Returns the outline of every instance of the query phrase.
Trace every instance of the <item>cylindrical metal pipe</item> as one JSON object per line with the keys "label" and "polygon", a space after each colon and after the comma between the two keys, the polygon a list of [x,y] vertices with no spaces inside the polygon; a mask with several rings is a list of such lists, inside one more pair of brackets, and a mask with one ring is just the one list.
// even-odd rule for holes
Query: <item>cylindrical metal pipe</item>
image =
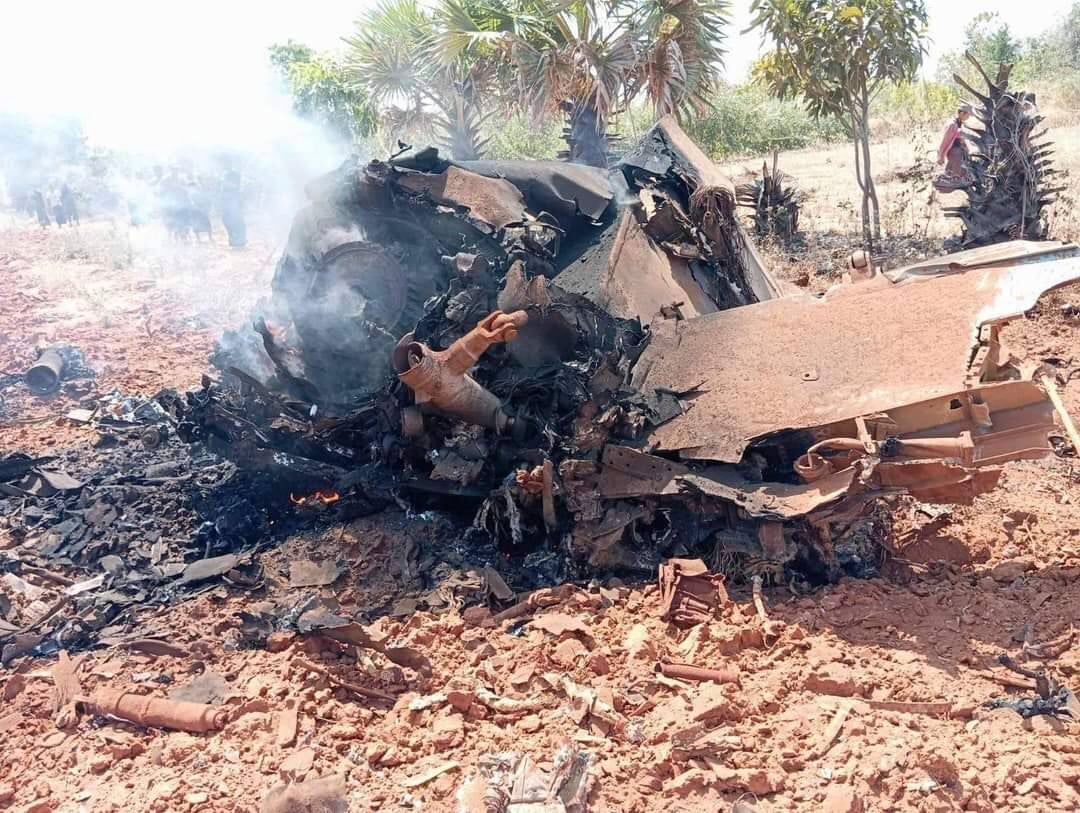
{"label": "cylindrical metal pipe", "polygon": [[48,394],[58,388],[65,363],[63,358],[57,350],[49,349],[42,353],[35,364],[26,371],[24,378],[26,385],[34,392],[40,394]]}
{"label": "cylindrical metal pipe", "polygon": [[110,716],[154,728],[162,728],[201,733],[223,728],[227,720],[228,710],[224,707],[136,694],[114,689],[99,689],[86,703],[94,713],[104,716]]}
{"label": "cylindrical metal pipe", "polygon": [[507,420],[501,408],[501,401],[468,375],[454,372],[445,362],[446,356],[433,352],[423,344],[414,343],[410,347],[409,358],[410,368],[398,376],[413,391],[417,404],[431,406],[445,414],[475,424],[503,431]]}
{"label": "cylindrical metal pipe", "polygon": [[511,341],[528,321],[528,314],[523,310],[508,314],[495,311],[482,320],[467,334],[442,351],[433,351],[424,343],[415,341],[412,332],[403,337],[395,348],[392,358],[394,367],[401,381],[412,390],[417,404],[469,422],[504,432],[510,424],[510,419],[503,410],[499,399],[467,374],[483,353],[495,343]]}
{"label": "cylindrical metal pipe", "polygon": [[974,443],[970,432],[962,432],[959,436],[942,438],[914,438],[902,439],[898,441],[897,457],[919,459],[941,459],[952,458],[959,459],[965,465],[972,465],[974,461]]}
{"label": "cylindrical metal pipe", "polygon": [[739,671],[734,668],[711,669],[685,664],[661,662],[658,666],[660,672],[667,677],[678,679],[696,681],[712,681],[720,684],[729,683],[739,683],[740,679]]}

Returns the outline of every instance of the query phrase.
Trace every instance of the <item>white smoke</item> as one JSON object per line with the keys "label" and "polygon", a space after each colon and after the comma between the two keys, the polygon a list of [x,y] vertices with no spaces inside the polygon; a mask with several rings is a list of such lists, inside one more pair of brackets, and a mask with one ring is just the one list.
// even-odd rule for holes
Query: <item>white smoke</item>
{"label": "white smoke", "polygon": [[90,145],[127,154],[138,162],[166,164],[193,155],[230,154],[263,167],[278,203],[288,210],[302,202],[302,185],[341,162],[350,148],[319,127],[296,116],[268,57],[268,46],[292,38],[317,48],[334,47],[365,5],[320,1],[292,3],[193,0],[172,4],[109,0],[88,3],[63,0],[51,3],[8,3],[0,14],[5,41],[0,50],[0,113],[20,113],[39,123],[62,117],[79,120]]}

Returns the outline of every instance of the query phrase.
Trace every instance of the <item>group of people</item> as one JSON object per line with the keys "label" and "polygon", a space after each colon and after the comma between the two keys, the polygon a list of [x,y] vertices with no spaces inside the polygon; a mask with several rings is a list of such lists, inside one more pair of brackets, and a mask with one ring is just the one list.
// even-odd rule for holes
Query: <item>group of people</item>
{"label": "group of people", "polygon": [[[245,246],[247,241],[244,208],[244,193],[240,174],[233,170],[227,171],[219,183],[205,176],[185,176],[175,166],[166,174],[162,174],[159,167],[155,167],[155,176],[150,183],[154,208],[158,210],[171,237],[181,242],[193,235],[200,242],[204,234],[210,242],[214,238],[211,214],[216,203],[231,247],[238,248]],[[146,213],[136,198],[129,198],[129,209],[132,225],[139,226],[146,222]]]}
{"label": "group of people", "polygon": [[220,176],[188,174],[176,164],[166,172],[159,164],[150,172],[137,172],[132,175],[114,177],[112,183],[105,185],[112,195],[101,195],[102,188],[77,190],[74,178],[69,175],[67,181],[52,180],[45,184],[30,184],[15,188],[12,198],[13,208],[35,218],[43,229],[55,225],[72,227],[80,225],[80,200],[90,204],[87,211],[114,213],[126,204],[128,218],[132,227],[140,227],[159,217],[173,240],[186,241],[193,235],[200,242],[205,234],[208,241],[213,242],[212,214],[217,213],[226,230],[230,247],[241,248],[247,245],[246,208],[247,190],[240,173],[231,169]]}
{"label": "group of people", "polygon": [[47,229],[53,221],[60,227],[67,225],[73,227],[80,224],[79,214],[74,191],[69,183],[65,182],[59,185],[52,181],[43,191],[40,187],[31,190],[27,200],[27,207],[37,219],[40,226]]}

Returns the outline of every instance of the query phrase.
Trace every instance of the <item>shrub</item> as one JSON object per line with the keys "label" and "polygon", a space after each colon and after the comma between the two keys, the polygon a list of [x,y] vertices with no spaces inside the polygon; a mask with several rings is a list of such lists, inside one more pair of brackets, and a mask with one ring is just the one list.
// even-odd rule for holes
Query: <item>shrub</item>
{"label": "shrub", "polygon": [[914,82],[888,85],[876,97],[871,113],[874,135],[879,138],[908,133],[915,127],[928,124],[942,124],[955,113],[961,99],[959,89],[954,85],[930,81]]}
{"label": "shrub", "polygon": [[[830,120],[815,120],[799,102],[774,100],[757,84],[724,87],[713,99],[713,108],[705,113],[691,116],[682,122],[684,129],[714,161],[766,153],[775,147],[784,150],[803,148],[822,142],[844,140],[845,136],[839,124]],[[488,123],[489,140],[485,157],[493,159],[552,159],[566,146],[561,137],[563,123],[558,116],[548,116],[538,127],[526,116],[519,114]],[[616,155],[633,144],[655,121],[652,108],[645,104],[635,104],[611,121],[610,131],[623,139],[612,146]]]}
{"label": "shrub", "polygon": [[486,134],[489,139],[484,152],[484,158],[492,160],[555,159],[558,152],[566,146],[561,137],[563,126],[560,116],[548,116],[537,125],[527,114],[519,113],[508,117],[493,116],[486,125]]}
{"label": "shrub", "polygon": [[688,133],[712,159],[717,160],[766,153],[773,149],[792,150],[823,142],[843,140],[845,136],[839,124],[833,120],[813,118],[799,102],[773,100],[760,85],[752,84],[724,88],[713,100],[714,108],[704,114],[691,117],[683,124]]}
{"label": "shrub", "polygon": [[1067,70],[1063,69],[1055,74],[1034,80],[1027,88],[1036,92],[1038,105],[1041,113],[1047,117],[1045,125],[1054,128],[1076,123],[1080,118],[1080,70]]}

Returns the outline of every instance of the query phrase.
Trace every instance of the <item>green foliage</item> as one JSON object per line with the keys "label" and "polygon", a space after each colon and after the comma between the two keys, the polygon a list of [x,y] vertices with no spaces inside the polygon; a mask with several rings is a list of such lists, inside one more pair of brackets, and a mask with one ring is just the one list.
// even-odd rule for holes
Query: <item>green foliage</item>
{"label": "green foliage", "polygon": [[713,100],[713,108],[701,114],[690,117],[684,122],[688,134],[715,161],[740,156],[765,154],[774,148],[785,150],[801,149],[817,143],[842,140],[845,135],[843,128],[833,118],[815,118],[798,101],[773,99],[758,83],[722,89]]}
{"label": "green foliage", "polygon": [[[780,101],[770,97],[763,87],[752,84],[721,87],[714,97],[712,109],[685,117],[683,124],[688,133],[713,160],[726,160],[736,157],[765,154],[772,149],[791,150],[844,139],[845,133],[833,119],[814,119],[802,105],[794,101]],[[560,148],[562,127],[557,117],[548,116],[538,124],[528,115],[519,113],[500,120],[497,127],[489,127],[488,157],[499,159],[554,159]],[[624,149],[634,144],[657,121],[654,109],[642,100],[623,111],[611,120],[611,129],[623,139],[616,147]]]}
{"label": "green foliage", "polygon": [[872,104],[871,116],[875,121],[875,134],[910,132],[913,127],[926,124],[941,124],[954,115],[960,102],[961,95],[956,85],[923,80],[913,82],[888,84],[882,89]]}
{"label": "green foliage", "polygon": [[912,80],[922,60],[927,21],[925,0],[753,0],[751,4],[752,26],[771,36],[775,49],[757,64],[757,78],[765,82],[779,98],[802,97],[813,114],[834,116],[846,121],[885,83]]}
{"label": "green foliage", "polygon": [[494,0],[487,6],[473,0],[442,0],[432,41],[443,62],[467,55],[487,57],[501,74],[512,68],[517,75],[517,103],[538,117],[557,110],[570,114],[571,158],[603,163],[608,147],[605,134],[608,123],[640,96],[648,99],[657,116],[706,109],[720,74],[729,0]]}
{"label": "green foliage", "polygon": [[347,64],[355,82],[364,87],[374,101],[382,105],[397,103],[407,105],[415,103],[417,96],[423,94],[433,66],[428,57],[426,42],[431,33],[432,17],[414,0],[386,0],[358,21],[356,33],[345,40],[349,47]]}
{"label": "green foliage", "polygon": [[997,13],[981,12],[971,20],[965,30],[965,49],[973,54],[982,63],[994,65],[1000,63],[1013,63],[1020,57],[1020,43],[1012,37],[1008,24],[1001,21]]}
{"label": "green foliage", "polygon": [[386,110],[387,123],[405,138],[437,138],[455,159],[467,160],[481,157],[487,144],[480,134],[483,123],[494,111],[493,107],[483,108],[481,102],[493,88],[494,71],[490,70],[488,56],[459,50],[449,59],[437,49],[438,16],[421,7],[417,0],[386,0],[359,21],[355,35],[345,40],[349,46],[348,67],[354,81]]}
{"label": "green foliage", "polygon": [[529,116],[522,112],[499,120],[497,127],[490,128],[486,157],[496,160],[520,160],[524,159],[551,160],[555,159],[562,145],[562,126],[557,117],[551,116],[547,117],[538,124]]}
{"label": "green foliage", "polygon": [[639,0],[623,3],[619,13],[625,15],[638,40],[639,52],[644,54],[644,58],[639,57],[635,78],[653,105],[657,116],[675,113],[699,112],[708,108],[713,90],[719,86],[729,12],[728,0],[710,0],[703,2],[688,2],[684,0]]}
{"label": "green foliage", "polygon": [[270,46],[269,50],[271,63],[277,68],[283,77],[287,77],[289,68],[293,63],[310,62],[317,56],[314,49],[290,39],[285,43],[279,43]]}
{"label": "green foliage", "polygon": [[1053,27],[1035,41],[1033,47],[1028,48],[1026,53],[1031,58],[1042,59],[1047,71],[1062,68],[1080,72],[1080,1],[1074,3],[1066,17],[1057,25]]}
{"label": "green foliage", "polygon": [[1040,35],[1022,42],[1013,37],[1007,25],[1001,21],[997,14],[984,13],[976,14],[966,27],[964,49],[943,56],[938,67],[938,80],[952,84],[954,72],[976,87],[981,80],[976,70],[965,58],[964,51],[970,52],[992,75],[1001,62],[1015,65],[1010,82],[1016,86],[1038,83],[1049,84],[1052,88],[1060,84],[1065,98],[1073,97],[1068,88],[1075,82],[1073,74],[1080,71],[1080,0],[1076,1],[1065,16],[1050,26]]}
{"label": "green foliage", "polygon": [[922,61],[927,23],[925,0],[751,0],[752,26],[770,37],[775,47],[758,65],[758,76],[779,99],[801,96],[814,117],[832,117],[842,122],[856,144],[856,179],[863,193],[862,222],[867,245],[872,251],[872,240],[880,237],[880,212],[870,164],[870,104],[879,91],[890,83],[900,83],[912,80]]}
{"label": "green foliage", "polygon": [[377,112],[366,95],[351,83],[341,62],[331,55],[317,53],[309,47],[290,40],[286,43],[273,45],[270,49],[270,60],[278,69],[292,96],[294,109],[301,116],[321,123],[351,143],[372,135],[378,126]]}
{"label": "green foliage", "polygon": [[965,28],[964,47],[959,51],[943,55],[938,68],[938,78],[943,82],[951,82],[953,74],[958,74],[970,83],[980,81],[977,71],[965,57],[965,53],[971,53],[992,74],[999,63],[1016,63],[1022,56],[1022,44],[1012,37],[1009,27],[996,12],[980,12],[971,19]]}

